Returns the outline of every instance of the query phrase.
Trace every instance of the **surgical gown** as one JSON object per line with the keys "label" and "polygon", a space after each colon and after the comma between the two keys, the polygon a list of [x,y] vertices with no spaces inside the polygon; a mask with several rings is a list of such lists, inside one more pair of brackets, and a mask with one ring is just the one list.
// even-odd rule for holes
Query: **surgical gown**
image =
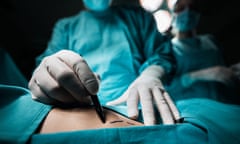
{"label": "surgical gown", "polygon": [[59,20],[55,25],[51,39],[48,44],[48,46],[44,53],[37,58],[37,63],[39,63],[44,57],[52,54],[60,50],[65,49],[71,50],[78,53],[85,59],[92,70],[96,73],[100,75],[101,79],[100,89],[98,94],[101,102],[103,104],[116,98],[122,95],[122,94],[128,87],[131,82],[148,66],[152,64],[160,65],[165,69],[166,73],[170,73],[174,66],[174,62],[171,51],[169,38],[162,35],[158,32],[153,16],[149,13],[145,11],[140,7],[132,7],[113,7],[101,13],[99,13],[88,11],[82,11],[76,15]]}
{"label": "surgical gown", "polygon": [[172,38],[172,44],[173,52],[176,59],[176,71],[173,77],[171,83],[166,84],[166,88],[172,98],[176,101],[181,99],[198,98],[208,98],[224,102],[230,103],[237,102],[239,105],[239,96],[237,92],[236,87],[229,87],[221,83],[212,81],[198,81],[194,83],[188,87],[183,86],[183,80],[186,81],[189,79],[183,79],[184,74],[186,74],[190,72],[199,70],[207,68],[214,66],[225,66],[224,60],[222,54],[223,50],[218,47],[218,44],[212,35],[200,35],[191,38],[181,39]]}

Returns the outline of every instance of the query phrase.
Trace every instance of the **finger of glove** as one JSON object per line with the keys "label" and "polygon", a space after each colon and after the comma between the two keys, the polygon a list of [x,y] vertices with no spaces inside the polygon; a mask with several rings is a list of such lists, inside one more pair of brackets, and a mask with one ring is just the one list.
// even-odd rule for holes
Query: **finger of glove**
{"label": "finger of glove", "polygon": [[38,69],[40,70],[34,72],[34,76],[35,80],[34,79],[35,85],[37,85],[39,87],[44,94],[46,96],[50,99],[55,99],[53,100],[57,101],[68,104],[69,103],[76,103],[77,101],[72,95],[63,88],[59,86],[59,85],[55,80],[48,72],[45,68],[46,67],[42,67],[42,69]]}
{"label": "finger of glove", "polygon": [[128,113],[128,117],[135,120],[138,118],[139,114],[138,107],[139,99],[139,95],[137,90],[135,89],[131,89],[133,90],[130,90],[127,101],[127,107]]}
{"label": "finger of glove", "polygon": [[76,73],[78,78],[87,90],[88,92],[92,94],[96,94],[98,91],[99,86],[99,82],[94,73],[93,73],[88,65],[84,59],[79,55],[78,54],[71,51],[62,51],[57,54],[57,57],[63,61],[66,64]]}
{"label": "finger of glove", "polygon": [[171,111],[174,118],[174,120],[176,123],[179,119],[180,121],[181,116],[180,118],[180,114],[178,110],[173,101],[169,95],[166,91],[164,91],[163,96],[166,100]]}
{"label": "finger of glove", "polygon": [[35,83],[35,80],[31,79],[29,83],[29,86],[28,86],[31,91],[31,95],[33,100],[49,105],[53,105],[57,103],[57,101],[53,99],[48,97],[41,89],[38,85],[36,81]]}
{"label": "finger of glove", "polygon": [[153,96],[158,110],[161,116],[163,123],[164,124],[173,124],[174,122],[174,120],[170,109],[167,102],[163,96],[160,89],[158,87],[154,87],[153,90]]}
{"label": "finger of glove", "polygon": [[111,106],[120,104],[126,102],[128,98],[128,89],[123,95],[118,98],[107,103],[105,104]]}
{"label": "finger of glove", "polygon": [[[44,61],[44,63],[46,70],[51,76],[51,77],[57,81],[59,85],[53,84],[53,85],[55,89],[52,89],[52,91],[59,91],[63,92],[64,95],[65,93],[68,98],[69,96],[69,99],[73,97],[76,98],[74,99],[80,102],[80,103],[88,101],[88,98],[86,97],[88,94],[85,88],[75,73],[69,66],[57,57],[52,57]],[[66,94],[69,93],[71,94]],[[59,88],[60,87],[62,88]],[[65,92],[66,91],[68,92]]]}
{"label": "finger of glove", "polygon": [[143,86],[138,88],[138,92],[140,96],[140,100],[142,108],[142,111],[144,123],[146,125],[154,125],[156,123],[156,119],[155,119],[153,103],[152,94],[150,89],[145,87],[146,86]]}

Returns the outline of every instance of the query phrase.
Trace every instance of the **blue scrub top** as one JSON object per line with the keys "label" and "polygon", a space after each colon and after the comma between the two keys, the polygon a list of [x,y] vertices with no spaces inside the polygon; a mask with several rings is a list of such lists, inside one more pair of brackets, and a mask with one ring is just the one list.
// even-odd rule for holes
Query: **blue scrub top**
{"label": "blue scrub top", "polygon": [[120,7],[112,7],[100,14],[95,12],[87,11],[82,11],[76,15],[59,20],[55,25],[51,39],[45,52],[37,58],[38,65],[44,57],[52,54],[60,50],[65,49],[71,50],[81,55],[87,62],[92,70],[96,73],[100,75],[101,79],[100,89],[98,94],[101,102],[103,104],[116,98],[122,95],[132,81],[148,66],[153,64],[160,65],[165,69],[166,73],[170,73],[174,66],[174,62],[171,51],[169,38],[162,35],[158,32],[155,21],[152,15],[144,10],[140,7],[133,7],[124,6]]}

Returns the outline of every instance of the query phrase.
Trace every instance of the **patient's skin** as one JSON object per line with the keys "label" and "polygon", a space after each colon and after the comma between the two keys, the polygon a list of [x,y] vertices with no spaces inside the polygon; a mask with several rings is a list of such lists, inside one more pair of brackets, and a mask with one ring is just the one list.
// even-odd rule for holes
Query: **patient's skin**
{"label": "patient's skin", "polygon": [[62,132],[66,131],[83,130],[91,129],[104,128],[122,127],[133,126],[139,126],[144,124],[130,119],[124,116],[106,108],[103,109],[106,117],[106,122],[102,123],[95,110],[93,107],[84,108],[80,107],[82,108],[71,108],[67,109],[59,108],[53,108],[49,113],[43,122],[39,129],[38,133],[45,133]]}

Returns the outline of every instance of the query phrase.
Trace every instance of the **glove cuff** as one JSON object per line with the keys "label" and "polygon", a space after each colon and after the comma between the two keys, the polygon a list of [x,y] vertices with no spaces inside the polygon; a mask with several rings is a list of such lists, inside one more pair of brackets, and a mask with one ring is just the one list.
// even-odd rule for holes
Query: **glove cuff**
{"label": "glove cuff", "polygon": [[143,76],[151,76],[161,78],[165,73],[164,69],[160,66],[158,65],[152,65],[148,67],[140,74]]}

